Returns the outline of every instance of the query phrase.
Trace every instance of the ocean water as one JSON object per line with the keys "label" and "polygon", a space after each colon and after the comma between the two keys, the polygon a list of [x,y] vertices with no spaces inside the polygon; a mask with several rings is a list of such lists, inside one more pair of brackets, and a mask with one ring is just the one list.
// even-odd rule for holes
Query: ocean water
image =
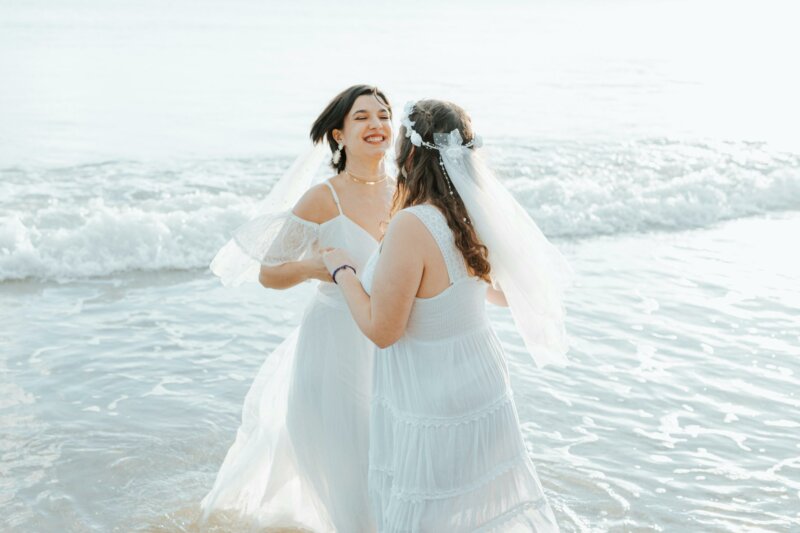
{"label": "ocean water", "polygon": [[[571,367],[537,369],[530,365],[506,309],[489,309],[508,354],[524,436],[563,531],[800,531],[800,123],[800,78],[792,67],[798,46],[793,5],[785,2],[461,2],[457,4],[320,2],[291,5],[250,2],[42,2],[0,3],[0,383],[0,531],[197,531],[198,506],[235,435],[244,394],[264,358],[297,323],[314,284],[276,293],[254,285],[223,289],[206,266],[234,228],[256,213],[260,201],[303,146],[310,122],[333,94],[352,83],[371,82],[384,86],[398,109],[407,98],[442,97],[461,103],[472,115],[497,174],[569,259],[577,276],[567,299]],[[208,531],[246,531],[250,526],[229,516],[216,516]]]}

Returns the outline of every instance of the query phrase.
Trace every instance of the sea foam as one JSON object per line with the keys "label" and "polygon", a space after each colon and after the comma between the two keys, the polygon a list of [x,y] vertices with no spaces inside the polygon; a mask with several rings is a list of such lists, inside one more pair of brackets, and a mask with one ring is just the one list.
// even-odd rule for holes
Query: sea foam
{"label": "sea foam", "polygon": [[[158,165],[133,162],[116,162],[55,169],[8,169],[2,171],[4,198],[0,204],[0,281],[34,278],[60,281],[132,271],[203,269],[237,226],[257,214],[261,200],[291,160],[284,158],[271,160],[214,160]],[[721,221],[779,211],[800,209],[800,156],[769,151],[765,145],[750,143],[694,144],[657,139],[622,143],[496,141],[488,146],[488,155],[496,172],[550,238],[558,240],[653,231],[674,231],[711,226]]]}

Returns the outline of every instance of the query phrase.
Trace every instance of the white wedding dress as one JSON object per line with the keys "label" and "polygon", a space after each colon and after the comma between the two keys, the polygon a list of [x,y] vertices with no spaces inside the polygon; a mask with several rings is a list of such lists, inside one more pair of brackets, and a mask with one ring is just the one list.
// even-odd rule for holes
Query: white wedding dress
{"label": "white wedding dress", "polygon": [[[404,209],[418,217],[434,237],[447,265],[451,285],[435,297],[415,300],[404,336],[397,343],[376,352],[370,429],[369,482],[373,508],[380,533],[475,532],[507,532],[520,533],[559,531],[523,442],[503,350],[487,318],[485,303],[487,283],[470,276],[443,214],[435,206],[424,204]],[[360,280],[369,293],[379,252],[375,252],[366,264]]]}
{"label": "white wedding dress", "polygon": [[[369,433],[368,426],[375,345],[359,331],[337,286],[331,283],[320,283],[317,292],[307,308],[298,329],[267,357],[245,399],[241,425],[220,469],[213,487],[200,504],[206,517],[215,510],[232,510],[264,527],[297,527],[323,533],[371,533],[375,531],[367,490]],[[328,246],[349,251],[358,272],[378,245],[373,236],[343,213],[334,187],[326,180],[339,210],[338,216],[322,224],[313,223],[286,212],[279,221],[281,226],[261,261],[265,264],[278,264],[299,259]],[[277,223],[273,216],[260,227],[258,219],[242,231],[264,232]]]}

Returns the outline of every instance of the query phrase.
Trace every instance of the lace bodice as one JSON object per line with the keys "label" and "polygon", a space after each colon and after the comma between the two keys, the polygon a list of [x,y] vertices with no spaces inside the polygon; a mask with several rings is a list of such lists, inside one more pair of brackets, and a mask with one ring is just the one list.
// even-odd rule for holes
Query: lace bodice
{"label": "lace bodice", "polygon": [[428,204],[421,204],[404,209],[404,211],[412,213],[420,219],[435,239],[443,256],[451,284],[461,279],[469,276],[463,256],[455,244],[454,235],[447,223],[445,216],[435,206]]}
{"label": "lace bodice", "polygon": [[[488,325],[485,308],[485,301],[487,284],[478,278],[469,275],[463,256],[455,243],[454,235],[447,224],[445,217],[434,205],[420,204],[403,210],[411,213],[418,217],[434,238],[443,256],[451,283],[449,287],[435,296],[428,298],[416,298],[409,317],[406,334],[410,337],[420,340],[431,341],[451,338]],[[370,294],[380,251],[375,251],[367,262],[360,277],[365,290]]]}

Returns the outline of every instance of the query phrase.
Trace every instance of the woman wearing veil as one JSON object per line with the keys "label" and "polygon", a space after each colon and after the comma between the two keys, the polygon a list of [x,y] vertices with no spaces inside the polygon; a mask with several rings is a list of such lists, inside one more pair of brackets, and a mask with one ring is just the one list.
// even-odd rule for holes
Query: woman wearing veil
{"label": "woman wearing veil", "polygon": [[[319,253],[323,247],[348,249],[353,266],[360,268],[378,245],[389,210],[394,181],[387,178],[384,160],[392,141],[391,106],[383,93],[373,86],[359,85],[350,87],[334,98],[311,127],[311,138],[320,148],[300,157],[273,189],[267,200],[267,213],[240,227],[210,265],[226,285],[257,278],[264,286],[281,290],[310,279],[319,280],[318,290],[304,313],[300,326],[266,359],[246,397],[240,427],[220,469],[213,487],[201,504],[204,520],[213,510],[232,510],[263,527],[294,527],[320,532],[367,533],[375,530],[368,499],[368,425],[374,345],[357,329],[339,289],[333,284]],[[329,145],[336,175],[315,185],[314,176],[326,149],[323,140]]]}
{"label": "woman wearing veil", "polygon": [[327,250],[322,256],[361,330],[380,347],[375,356],[375,377],[370,425],[369,486],[378,529],[382,533],[419,532],[549,532],[559,530],[524,445],[503,350],[486,316],[485,300],[509,306],[526,346],[537,364],[565,362],[566,343],[560,290],[569,267],[518,203],[481,162],[469,117],[459,106],[445,102],[426,100],[406,106],[397,148],[400,173],[392,207],[393,215],[381,247],[360,271],[354,258],[342,249]]}

